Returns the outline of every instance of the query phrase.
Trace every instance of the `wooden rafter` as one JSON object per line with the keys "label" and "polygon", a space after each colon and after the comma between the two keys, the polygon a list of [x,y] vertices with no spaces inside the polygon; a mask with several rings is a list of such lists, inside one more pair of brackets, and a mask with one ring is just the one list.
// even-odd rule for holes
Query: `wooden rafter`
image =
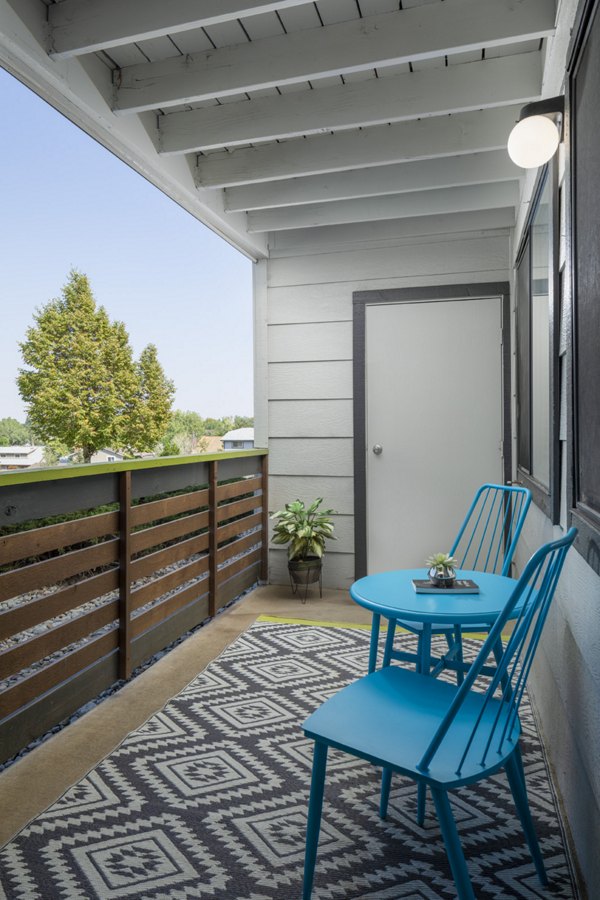
{"label": "wooden rafter", "polygon": [[540,97],[541,87],[541,62],[539,53],[528,53],[513,57],[506,57],[347,84],[323,89],[268,97],[164,115],[159,118],[160,151],[164,153],[183,153],[351,128],[368,126],[518,103],[523,104]]}
{"label": "wooden rafter", "polygon": [[410,192],[514,180],[520,177],[521,171],[513,163],[504,149],[488,152],[403,163],[302,178],[296,178],[225,189],[225,207],[227,211],[248,211],[301,206],[306,204],[325,203],[364,197],[379,197]]}
{"label": "wooden rafter", "polygon": [[269,38],[156,62],[129,66],[120,70],[116,82],[114,111],[118,114],[132,113],[240,94],[247,92],[402,63],[547,36],[554,29],[554,0],[485,0],[447,0],[442,4],[428,5]]}
{"label": "wooden rafter", "polygon": [[427,159],[504,148],[511,128],[518,114],[518,107],[503,108],[458,114],[454,116],[430,118],[355,131],[316,136],[277,144],[265,144],[199,158],[196,177],[199,186],[213,188],[255,183],[308,175],[385,165],[416,159]]}
{"label": "wooden rafter", "polygon": [[48,18],[50,33],[50,54],[56,58],[67,58],[109,48],[247,17],[275,11],[303,4],[307,0],[166,0],[76,0],[62,0],[49,7]]}
{"label": "wooden rafter", "polygon": [[248,227],[250,232],[264,232],[329,225],[341,225],[350,223],[416,217],[461,212],[477,211],[495,208],[514,207],[518,198],[518,182],[513,182],[413,192],[401,195],[341,201],[324,204],[320,203],[285,209],[266,210],[249,213]]}

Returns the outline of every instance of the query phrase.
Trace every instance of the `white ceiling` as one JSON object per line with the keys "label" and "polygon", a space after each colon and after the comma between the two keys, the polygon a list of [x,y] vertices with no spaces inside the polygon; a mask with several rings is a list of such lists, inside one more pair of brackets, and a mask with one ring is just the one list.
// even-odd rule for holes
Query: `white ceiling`
{"label": "white ceiling", "polygon": [[0,0],[0,61],[38,90],[46,78],[46,97],[177,200],[251,256],[265,255],[271,237],[280,231],[482,210],[515,208],[519,173],[506,157],[506,139],[521,105],[540,97],[547,40],[554,32],[555,1],[549,0],[203,0]]}

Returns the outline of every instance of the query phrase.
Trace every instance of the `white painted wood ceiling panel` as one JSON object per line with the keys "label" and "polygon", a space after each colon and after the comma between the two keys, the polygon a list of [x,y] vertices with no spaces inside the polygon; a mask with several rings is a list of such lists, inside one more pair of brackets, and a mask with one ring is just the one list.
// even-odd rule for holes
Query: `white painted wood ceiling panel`
{"label": "white painted wood ceiling panel", "polygon": [[203,28],[195,28],[187,31],[179,32],[174,35],[170,35],[171,39],[183,55],[197,53],[211,49],[214,46]]}
{"label": "white painted wood ceiling panel", "polygon": [[323,25],[328,25],[360,18],[360,12],[356,0],[319,0],[316,4]]}
{"label": "white painted wood ceiling panel", "polygon": [[135,43],[121,46],[110,48],[104,52],[109,59],[113,61],[114,65],[119,68],[143,63],[148,61],[146,57]]}
{"label": "white painted wood ceiling panel", "polygon": [[484,48],[486,58],[495,58],[503,56],[511,56],[541,50],[541,46],[542,42],[538,39],[503,45],[499,47],[492,47]]}
{"label": "white painted wood ceiling panel", "polygon": [[288,84],[283,84],[277,87],[277,92],[281,95],[292,93],[304,92],[314,90],[310,82],[306,81],[307,82],[299,82]]}
{"label": "white painted wood ceiling panel", "polygon": [[[419,165],[419,190],[439,192],[439,208],[450,207],[455,196],[458,210],[500,195],[508,174],[498,155],[507,111],[492,108],[539,97],[545,35],[550,33],[552,0],[428,0],[318,0],[251,14],[257,3],[229,0],[225,15],[209,0],[186,6],[187,0],[164,0],[166,9],[172,1],[180,17],[173,32],[142,37],[144,0],[126,0],[140,9],[137,41],[97,50],[104,64],[116,69],[117,117],[158,114],[154,141],[159,153],[186,154],[189,169],[198,164],[198,190],[215,196],[225,186],[237,200],[231,215],[251,210],[251,227],[295,227],[295,222],[320,223],[319,206],[336,201],[340,221],[350,222],[355,207],[358,221],[389,215],[377,209],[377,197],[386,197],[376,172]],[[450,155],[435,151],[436,165],[428,169],[422,152],[413,159],[393,136],[403,134],[408,119],[425,121],[426,117],[440,118],[433,130]],[[407,44],[399,52],[390,40],[378,60],[376,49],[361,57],[360,34],[368,34],[372,17],[390,16],[378,25],[384,43],[387,23],[396,23],[401,44],[404,25],[415,38],[414,59]],[[443,176],[444,158],[456,161],[455,152],[488,156],[480,182],[469,178],[468,167],[448,162],[462,173],[456,182]],[[521,95],[507,67],[499,70],[499,93],[490,77],[487,95],[485,62],[513,56],[523,57]],[[493,136],[488,142],[476,126],[471,147],[469,133],[459,138],[463,111],[483,109]],[[327,71],[325,51],[312,53],[310,32],[331,35],[331,68]],[[468,100],[459,73],[473,65],[472,79],[483,87],[476,100]],[[99,0],[60,0],[69,11],[102,10]],[[198,7],[214,17],[204,27],[182,28],[181,11],[198,21]],[[296,45],[289,41],[306,34],[297,70],[286,63]],[[413,196],[410,207],[429,215],[437,201]],[[444,87],[444,68],[455,73],[456,95]],[[262,184],[266,196],[279,197],[272,214],[259,197]],[[423,33],[434,35],[438,18],[441,24],[429,51],[422,41]],[[357,42],[357,52],[344,56],[345,36]],[[118,0],[103,0],[111,16],[119,16]],[[526,31],[504,29],[504,24],[523,20]],[[464,21],[465,41],[453,27],[453,21]],[[304,204],[311,208],[297,217],[287,211]],[[539,78],[525,60],[539,58]],[[362,19],[366,19],[364,30],[343,31]],[[324,224],[332,222],[333,206],[322,218]],[[400,206],[398,200],[386,200],[388,211]],[[170,24],[160,9],[161,28]],[[492,23],[487,34],[484,7]],[[309,199],[300,199],[303,182]],[[469,38],[472,32],[482,39],[476,43]],[[428,172],[432,173],[433,185],[427,186]],[[288,189],[277,193],[277,182]],[[397,184],[407,183],[398,173]],[[472,24],[479,17],[479,32]],[[214,18],[234,17],[214,23]]]}
{"label": "white painted wood ceiling panel", "polygon": [[247,43],[250,40],[239,19],[231,21],[208,26],[204,29],[206,34],[215,48],[219,48]]}
{"label": "white painted wood ceiling panel", "polygon": [[308,3],[302,5],[285,9],[281,9],[278,14],[284,26],[286,33],[291,33],[312,28],[319,27],[321,23],[315,3]]}
{"label": "white painted wood ceiling panel", "polygon": [[253,41],[264,38],[287,33],[283,24],[277,13],[265,13],[267,14],[246,17],[240,20],[242,26],[249,39]]}
{"label": "white painted wood ceiling panel", "polygon": [[397,10],[401,7],[399,0],[357,0],[363,17],[367,17],[381,13],[390,12]]}
{"label": "white painted wood ceiling panel", "polygon": [[[378,77],[377,71],[374,69],[367,69],[362,71],[346,73],[342,77],[342,82],[345,84],[357,83],[373,79]],[[404,70],[408,71],[408,65]]]}
{"label": "white painted wood ceiling panel", "polygon": [[138,42],[137,46],[141,51],[149,62],[159,61],[164,59],[181,56],[181,51],[170,37],[166,35]]}

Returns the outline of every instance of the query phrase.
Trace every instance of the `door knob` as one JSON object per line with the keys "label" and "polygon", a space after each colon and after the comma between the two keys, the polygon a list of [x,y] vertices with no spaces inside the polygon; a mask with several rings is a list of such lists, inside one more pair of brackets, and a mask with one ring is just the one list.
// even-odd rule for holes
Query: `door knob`
{"label": "door knob", "polygon": [[381,444],[374,444],[373,448],[372,449],[374,454],[377,455],[381,455],[383,451],[383,448]]}

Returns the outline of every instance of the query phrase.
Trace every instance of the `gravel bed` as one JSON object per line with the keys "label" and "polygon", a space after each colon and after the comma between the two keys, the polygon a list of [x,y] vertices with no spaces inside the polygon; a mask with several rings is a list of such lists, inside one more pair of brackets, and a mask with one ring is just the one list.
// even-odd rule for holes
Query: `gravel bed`
{"label": "gravel bed", "polygon": [[[76,619],[86,612],[98,609],[118,598],[118,591],[114,590],[0,642],[0,650],[5,650],[23,643],[69,621]],[[94,639],[111,630],[114,626],[110,623],[83,638],[50,654],[17,673],[0,681],[0,691],[6,690],[32,674],[69,653],[84,646]],[[80,708],[69,717],[35,740],[13,757],[0,765],[0,772],[40,744],[121,688],[126,682],[122,680],[117,682]],[[39,599],[50,596],[61,589],[62,585],[54,585],[45,589],[29,592],[4,602],[2,606],[5,610],[22,606]],[[201,558],[203,554],[199,553],[156,571],[150,576],[139,579],[131,585],[134,590]],[[170,590],[136,610],[134,618],[185,588],[208,580],[208,573],[204,573]],[[208,618],[152,657],[133,672],[131,678],[135,677],[212,619]],[[218,570],[256,549],[261,543],[261,533],[257,530],[257,542],[251,548],[218,566]],[[217,614],[230,607],[256,586],[254,585],[225,606]],[[237,537],[239,538],[250,534],[257,529],[251,529]]]}
{"label": "gravel bed", "polygon": [[[172,650],[224,612],[232,608],[257,587],[256,582],[219,610],[214,618],[208,617],[193,628],[176,639],[170,644],[155,654],[134,670],[129,679],[117,681],[97,696],[80,707],[75,712],[39,737],[35,739],[11,758],[0,764],[0,772],[8,768],[54,735],[62,730],[118,691],[124,686]],[[58,655],[64,654],[68,648],[64,648]],[[104,598],[98,598],[97,603]],[[47,657],[43,664],[47,663]]]}
{"label": "gravel bed", "polygon": [[[97,609],[118,598],[118,591],[114,590],[90,601],[0,642],[0,651],[21,644],[62,624],[75,619],[87,612]],[[111,623],[67,646],[63,647],[26,668],[0,681],[0,691],[4,690],[72,651],[80,648],[113,628]],[[156,599],[148,602],[134,612],[134,619],[149,609],[172,596],[182,589],[208,580],[208,573],[203,573],[166,592]],[[201,558],[204,554],[198,553],[182,561],[174,563],[132,583],[132,589],[134,590]],[[45,590],[39,590],[24,594],[5,602],[2,606],[7,609],[25,605],[35,600],[50,596],[59,590],[59,586],[53,586]],[[239,554],[218,567],[219,571],[245,554]],[[257,531],[257,543],[245,552],[250,553],[260,545],[260,533]],[[252,533],[248,531],[240,536]]]}

